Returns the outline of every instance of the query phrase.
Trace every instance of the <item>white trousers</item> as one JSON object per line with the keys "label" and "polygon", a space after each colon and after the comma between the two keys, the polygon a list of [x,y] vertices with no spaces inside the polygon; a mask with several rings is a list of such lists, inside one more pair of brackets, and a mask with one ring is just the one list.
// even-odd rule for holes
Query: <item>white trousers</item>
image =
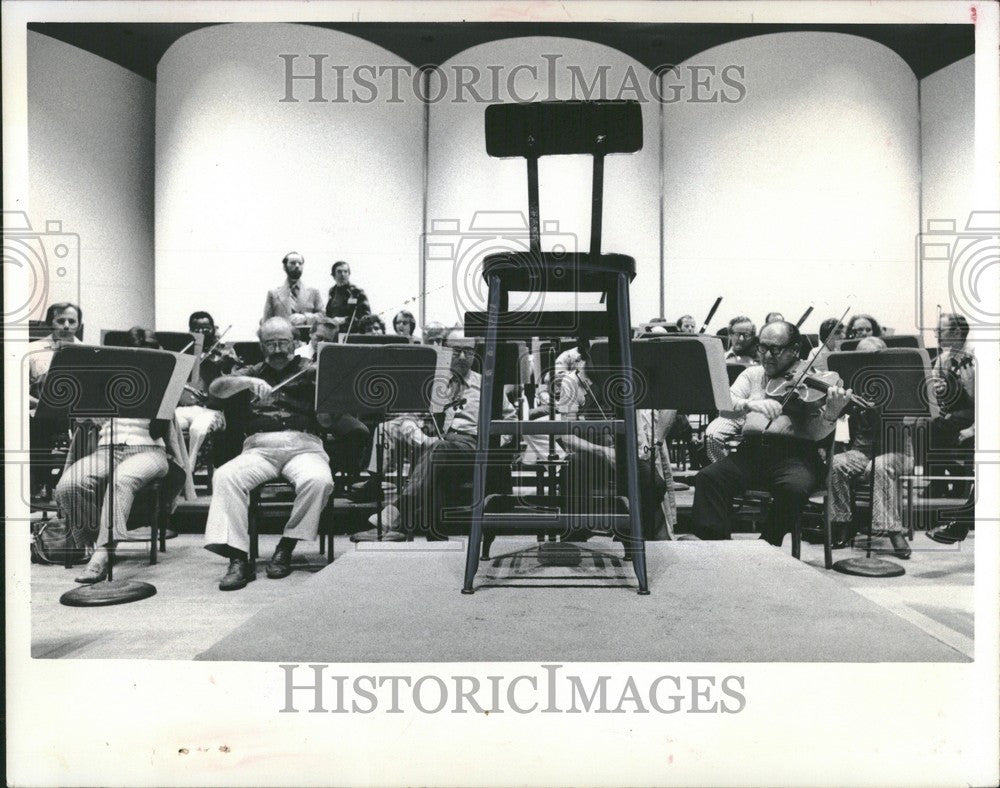
{"label": "white trousers", "polygon": [[291,514],[283,533],[286,537],[314,542],[318,533],[320,516],[333,490],[333,483],[328,457],[318,436],[296,431],[257,433],[247,438],[241,454],[216,470],[213,480],[213,495],[207,519],[205,535],[206,549],[223,554],[222,545],[249,553],[248,520],[249,493],[263,483],[283,477],[295,487],[296,495]]}
{"label": "white trousers", "polygon": [[198,405],[176,407],[175,415],[180,428],[188,432],[188,473],[193,475],[199,451],[207,435],[215,431],[224,430],[226,425],[224,413]]}

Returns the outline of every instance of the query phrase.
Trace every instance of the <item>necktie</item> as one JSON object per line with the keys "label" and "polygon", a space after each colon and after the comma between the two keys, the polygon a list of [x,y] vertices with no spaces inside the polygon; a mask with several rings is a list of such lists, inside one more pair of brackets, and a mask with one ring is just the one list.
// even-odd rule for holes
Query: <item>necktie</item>
{"label": "necktie", "polygon": [[290,290],[293,299],[297,298],[299,291],[299,283],[295,283],[291,285]]}

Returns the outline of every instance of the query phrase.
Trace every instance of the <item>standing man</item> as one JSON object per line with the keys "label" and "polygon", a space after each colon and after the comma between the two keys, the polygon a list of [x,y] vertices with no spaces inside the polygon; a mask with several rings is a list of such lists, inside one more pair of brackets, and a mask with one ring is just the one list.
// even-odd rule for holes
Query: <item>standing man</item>
{"label": "standing man", "polygon": [[326,306],[326,315],[331,318],[344,330],[353,330],[351,322],[357,323],[362,318],[372,313],[367,296],[363,290],[350,282],[351,270],[349,264],[344,261],[338,261],[333,264],[331,272],[335,282],[334,286],[329,290],[329,299]]}
{"label": "standing man", "polygon": [[825,405],[817,411],[795,416],[784,415],[779,402],[766,396],[766,387],[772,381],[799,372],[803,363],[799,358],[800,333],[794,325],[785,321],[772,321],[762,329],[759,345],[761,364],[744,370],[732,386],[733,415],[744,419],[742,430],[744,441],[736,452],[701,470],[696,479],[693,512],[694,533],[702,539],[730,539],[732,502],[737,495],[752,487],[769,491],[773,498],[769,519],[761,536],[773,545],[780,546],[786,533],[793,528],[817,483],[822,471],[817,444],[831,433],[848,402],[849,393],[838,385],[829,387]]}
{"label": "standing man", "polygon": [[[218,586],[222,591],[237,590],[255,579],[255,569],[249,562],[248,508],[250,491],[264,483],[284,476],[295,488],[296,496],[284,533],[267,567],[267,576],[276,580],[291,574],[291,556],[298,540],[315,541],[322,512],[334,487],[328,458],[320,436],[320,424],[315,411],[315,366],[295,355],[293,327],[287,318],[273,317],[263,322],[258,333],[265,361],[217,379],[208,389],[213,398],[223,403],[231,427],[238,426],[246,437],[241,454],[215,471],[214,490],[205,528],[206,549],[230,559],[229,570]],[[277,393],[272,389],[295,377]]]}
{"label": "standing man", "polygon": [[323,303],[319,291],[315,288],[306,286],[301,280],[304,266],[304,257],[297,252],[289,252],[281,261],[286,274],[286,281],[280,286],[268,292],[263,315],[263,321],[276,317],[281,317],[290,321],[293,326],[310,325],[323,313]]}

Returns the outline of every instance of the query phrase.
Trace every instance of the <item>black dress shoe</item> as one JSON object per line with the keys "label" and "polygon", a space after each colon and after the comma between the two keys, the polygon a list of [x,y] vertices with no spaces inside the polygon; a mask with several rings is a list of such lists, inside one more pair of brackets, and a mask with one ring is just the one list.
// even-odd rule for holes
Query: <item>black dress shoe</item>
{"label": "black dress shoe", "polygon": [[276,548],[266,567],[266,576],[271,579],[281,579],[286,577],[291,574],[291,561],[293,546],[283,544],[283,539]]}
{"label": "black dress shoe", "polygon": [[963,541],[968,535],[970,529],[968,525],[960,523],[956,521],[952,521],[945,525],[927,532],[927,536],[931,539],[942,544],[951,545]]}
{"label": "black dress shoe", "polygon": [[223,591],[239,590],[255,579],[255,571],[246,558],[231,558],[229,568],[226,574],[219,584],[219,589]]}
{"label": "black dress shoe", "polygon": [[832,538],[831,536],[831,545],[832,549],[842,549],[852,545],[852,538],[850,534],[850,523],[842,522],[833,522],[831,525]]}
{"label": "black dress shoe", "polygon": [[897,558],[903,560],[908,560],[911,555],[911,549],[902,533],[890,533],[889,537],[893,550],[893,555]]}

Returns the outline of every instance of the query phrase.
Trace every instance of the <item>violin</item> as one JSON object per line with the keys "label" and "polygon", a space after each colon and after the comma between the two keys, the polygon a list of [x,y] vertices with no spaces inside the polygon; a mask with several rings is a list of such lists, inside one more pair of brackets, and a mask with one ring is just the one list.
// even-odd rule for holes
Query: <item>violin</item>
{"label": "violin", "polygon": [[[839,376],[834,371],[810,373],[803,375],[790,372],[783,377],[771,380],[766,387],[767,397],[781,402],[783,414],[791,416],[807,416],[817,412],[825,405],[829,389],[839,384]],[[848,399],[851,405],[860,410],[870,410],[875,408],[875,404],[854,394],[849,394]]]}

